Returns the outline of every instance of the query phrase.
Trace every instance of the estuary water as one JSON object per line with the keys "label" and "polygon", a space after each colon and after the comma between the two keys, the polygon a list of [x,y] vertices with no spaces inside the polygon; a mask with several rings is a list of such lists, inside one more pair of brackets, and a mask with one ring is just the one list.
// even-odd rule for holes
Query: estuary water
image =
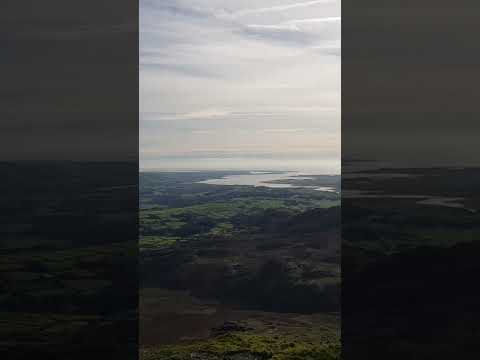
{"label": "estuary water", "polygon": [[328,191],[335,192],[334,188],[322,186],[308,186],[296,185],[285,183],[272,183],[273,181],[284,180],[287,182],[289,180],[306,180],[313,179],[306,174],[297,171],[275,172],[271,172],[253,171],[247,174],[242,174],[228,175],[221,178],[210,179],[199,182],[200,183],[215,185],[245,185],[258,187],[259,186],[273,188],[307,188],[322,191]]}

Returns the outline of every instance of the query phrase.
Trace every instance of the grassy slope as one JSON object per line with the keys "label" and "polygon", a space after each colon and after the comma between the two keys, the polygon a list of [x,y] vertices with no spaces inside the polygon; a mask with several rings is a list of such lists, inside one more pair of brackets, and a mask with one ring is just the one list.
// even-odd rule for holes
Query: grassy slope
{"label": "grassy slope", "polygon": [[183,345],[173,345],[154,348],[145,348],[140,351],[141,359],[146,360],[155,360],[159,359],[166,360],[208,359],[209,360],[226,359],[230,358],[234,359],[235,354],[238,359],[262,359],[285,360],[330,360],[339,359],[340,349],[339,343],[334,342],[330,343],[316,344],[300,340],[296,337],[265,335],[260,335],[249,333],[232,333],[209,340]]}

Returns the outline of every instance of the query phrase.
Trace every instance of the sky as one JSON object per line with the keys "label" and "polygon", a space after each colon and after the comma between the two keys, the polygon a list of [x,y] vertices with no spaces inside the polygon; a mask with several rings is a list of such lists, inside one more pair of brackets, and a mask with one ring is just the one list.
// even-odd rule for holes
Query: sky
{"label": "sky", "polygon": [[316,169],[332,173],[340,169],[340,74],[341,52],[340,0],[155,0],[140,0],[140,168],[199,170],[205,169],[298,170]]}

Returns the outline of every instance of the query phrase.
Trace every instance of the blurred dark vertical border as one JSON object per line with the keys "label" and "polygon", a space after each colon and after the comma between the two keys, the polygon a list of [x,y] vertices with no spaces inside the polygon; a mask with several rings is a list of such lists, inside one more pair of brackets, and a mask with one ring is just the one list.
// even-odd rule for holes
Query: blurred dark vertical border
{"label": "blurred dark vertical border", "polygon": [[5,0],[0,5],[1,80],[0,109],[1,232],[0,241],[0,352],[2,359],[83,359],[96,358],[133,359],[137,358],[138,298],[137,252],[138,212],[138,2],[130,0],[45,1]]}
{"label": "blurred dark vertical border", "polygon": [[424,0],[418,1],[342,0],[342,342],[343,359],[478,359],[480,354],[480,291],[477,284],[480,271],[480,169],[478,142],[480,131],[478,94],[480,49],[477,45],[479,3],[474,1],[459,2]]}

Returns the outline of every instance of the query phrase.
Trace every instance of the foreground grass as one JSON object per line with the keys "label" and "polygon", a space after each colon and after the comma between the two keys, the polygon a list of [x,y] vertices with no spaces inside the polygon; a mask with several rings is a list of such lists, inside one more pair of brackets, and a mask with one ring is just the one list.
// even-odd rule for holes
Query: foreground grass
{"label": "foreground grass", "polygon": [[340,347],[339,342],[334,342],[322,344],[316,344],[283,336],[259,335],[248,333],[231,333],[208,340],[195,343],[146,348],[141,349],[140,356],[140,360],[185,360],[189,359],[210,360],[230,359],[241,360],[267,359],[278,360],[335,360],[340,358]]}

